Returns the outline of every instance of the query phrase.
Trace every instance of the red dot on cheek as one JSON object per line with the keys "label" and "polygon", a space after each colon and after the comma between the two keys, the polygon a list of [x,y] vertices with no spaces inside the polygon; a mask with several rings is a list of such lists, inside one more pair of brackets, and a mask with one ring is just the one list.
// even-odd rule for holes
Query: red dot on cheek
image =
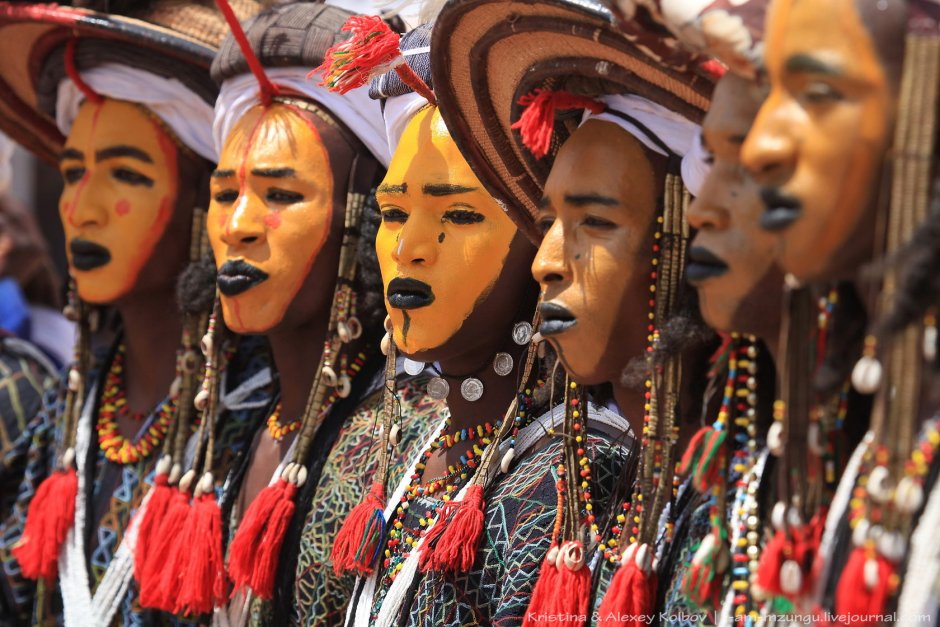
{"label": "red dot on cheek", "polygon": [[226,223],[228,219],[228,213],[226,212],[220,212],[218,216],[218,223],[219,227],[225,227]]}
{"label": "red dot on cheek", "polygon": [[121,199],[116,203],[115,207],[115,211],[117,215],[122,216],[127,215],[131,208],[130,202],[125,199]]}
{"label": "red dot on cheek", "polygon": [[281,223],[281,217],[279,213],[274,211],[267,213],[264,217],[264,222],[266,226],[273,229],[277,229]]}

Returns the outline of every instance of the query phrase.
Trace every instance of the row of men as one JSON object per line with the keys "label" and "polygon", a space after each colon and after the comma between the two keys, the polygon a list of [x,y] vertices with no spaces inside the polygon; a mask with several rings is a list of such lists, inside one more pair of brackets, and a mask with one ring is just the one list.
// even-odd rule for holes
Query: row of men
{"label": "row of men", "polygon": [[148,4],[79,7],[0,2],[0,129],[59,167],[65,185],[59,206],[72,280],[66,313],[78,326],[74,358],[30,416],[3,417],[7,439],[0,476],[0,611],[10,623],[86,625],[588,625],[931,624],[938,619],[940,553],[931,535],[939,523],[936,395],[939,220],[934,172],[940,59],[940,8],[931,0],[624,0],[608,5],[582,0],[459,0],[422,8],[420,27],[316,2],[259,6],[252,0],[218,0],[218,8],[182,0],[153,0]]}

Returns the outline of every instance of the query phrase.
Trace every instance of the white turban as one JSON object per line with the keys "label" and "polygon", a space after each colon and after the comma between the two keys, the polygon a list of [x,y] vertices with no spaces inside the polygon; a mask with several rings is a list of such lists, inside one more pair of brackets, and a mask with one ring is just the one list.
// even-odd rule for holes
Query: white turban
{"label": "white turban", "polygon": [[[626,114],[644,126],[672,152],[682,158],[681,167],[681,177],[686,187],[693,195],[697,195],[708,171],[707,156],[700,139],[700,126],[661,105],[639,96],[627,94],[605,96],[598,99],[606,104],[608,109]],[[668,156],[658,144],[649,138],[646,132],[627,120],[608,111],[595,114],[586,110],[581,124],[591,120],[600,120],[616,124],[632,135],[651,151]]]}
{"label": "white turban", "polygon": [[[267,68],[265,72],[273,84],[289,89],[322,106],[342,121],[360,140],[384,167],[388,166],[389,154],[380,104],[368,97],[368,87],[357,88],[342,96],[319,86],[319,77],[306,78],[310,69],[298,67]],[[247,73],[224,80],[216,103],[212,134],[215,145],[220,152],[226,139],[234,126],[250,109],[260,103],[258,83],[253,74]]]}
{"label": "white turban", "polygon": [[[389,74],[385,74],[378,79],[378,92],[385,99],[385,103],[383,112],[389,152],[394,154],[405,130],[412,119],[418,112],[430,104],[424,97],[413,91],[402,95],[389,96],[382,90],[386,85],[386,80]],[[430,46],[426,46],[401,51],[404,57],[430,53]]]}
{"label": "white turban", "polygon": [[[176,79],[163,77],[143,70],[116,63],[106,63],[81,72],[81,78],[96,92],[108,98],[142,104],[160,118],[175,133],[179,140],[197,154],[214,163],[218,157],[213,145],[211,132],[213,111],[211,105]],[[67,137],[85,97],[71,79],[66,78],[59,84],[56,105],[56,120],[59,130]]]}

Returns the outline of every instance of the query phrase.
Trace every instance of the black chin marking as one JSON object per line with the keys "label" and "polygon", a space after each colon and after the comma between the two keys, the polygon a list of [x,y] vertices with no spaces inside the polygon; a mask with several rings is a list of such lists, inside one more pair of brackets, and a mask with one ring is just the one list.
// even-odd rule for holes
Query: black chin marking
{"label": "black chin marking", "polygon": [[403,343],[407,346],[407,338],[411,323],[410,316],[407,311],[403,311],[403,324],[402,333]]}
{"label": "black chin marking", "polygon": [[445,238],[445,233],[441,232],[438,237],[438,242],[442,244]]}

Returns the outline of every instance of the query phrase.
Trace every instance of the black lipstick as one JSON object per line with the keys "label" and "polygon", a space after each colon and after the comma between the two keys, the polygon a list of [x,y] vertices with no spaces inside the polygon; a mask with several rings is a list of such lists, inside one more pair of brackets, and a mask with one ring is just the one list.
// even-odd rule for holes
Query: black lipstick
{"label": "black lipstick", "polygon": [[387,299],[390,306],[397,309],[410,310],[425,307],[434,302],[435,298],[431,286],[419,280],[408,278],[395,278],[390,281],[387,290]]}
{"label": "black lipstick", "polygon": [[241,259],[226,261],[219,269],[217,279],[217,284],[221,293],[226,296],[236,296],[261,283],[270,277],[267,273]]}
{"label": "black lipstick", "polygon": [[565,306],[551,302],[547,302],[540,305],[540,311],[542,318],[542,322],[539,328],[539,332],[544,336],[556,335],[561,333],[577,324],[577,319]]}
{"label": "black lipstick", "polygon": [[686,268],[686,276],[688,281],[694,284],[724,274],[729,270],[729,265],[708,249],[701,246],[693,246],[689,249],[688,256],[688,262]]}
{"label": "black lipstick", "polygon": [[798,199],[784,194],[777,188],[770,187],[761,189],[761,196],[766,208],[765,212],[760,216],[760,226],[765,230],[774,232],[782,230],[788,227],[802,215],[802,202]]}
{"label": "black lipstick", "polygon": [[76,269],[82,271],[89,271],[103,266],[110,262],[111,258],[110,251],[105,247],[99,244],[83,239],[78,238],[71,240],[69,245],[72,256],[72,266]]}

